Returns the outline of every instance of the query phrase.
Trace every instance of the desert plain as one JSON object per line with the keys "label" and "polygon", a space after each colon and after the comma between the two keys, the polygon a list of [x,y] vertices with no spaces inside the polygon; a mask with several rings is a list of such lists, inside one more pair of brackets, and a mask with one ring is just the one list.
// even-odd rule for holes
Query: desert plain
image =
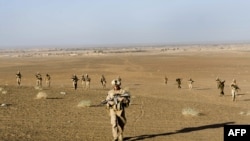
{"label": "desert plain", "polygon": [[[242,124],[250,124],[250,45],[246,44],[227,45],[206,45],[143,47],[87,49],[52,49],[0,50],[0,141],[111,141],[112,137],[110,119],[105,107],[99,104],[106,96],[111,87],[110,82],[118,76],[122,77],[122,87],[131,93],[131,104],[126,110],[127,122],[124,133],[124,140],[131,141],[223,141],[223,125]],[[90,89],[84,89],[78,80],[78,90],[73,89],[71,77],[75,73],[80,79],[82,74],[88,74],[91,79]],[[44,78],[47,73],[51,75],[51,86],[47,87],[43,81],[43,88],[37,88],[35,75],[39,71]],[[230,84],[235,78],[240,88],[237,97],[237,101],[232,102]],[[221,97],[215,81],[217,77],[225,81],[225,95]],[[17,86],[15,75],[19,69],[23,77],[22,78],[21,86]],[[107,83],[106,89],[101,87],[100,78],[102,74],[106,77]],[[194,81],[192,90],[188,88],[187,81],[191,77]],[[182,78],[182,89],[177,88],[176,78]],[[46,98],[38,99],[37,94],[41,92],[46,93]],[[163,82],[165,75],[168,79],[167,85]],[[84,106],[78,105],[85,102],[89,104]]]}

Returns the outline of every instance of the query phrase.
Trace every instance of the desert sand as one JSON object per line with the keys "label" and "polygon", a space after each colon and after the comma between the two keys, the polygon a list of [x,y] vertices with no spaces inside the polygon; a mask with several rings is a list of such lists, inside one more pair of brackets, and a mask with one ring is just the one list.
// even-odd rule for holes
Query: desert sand
{"label": "desert sand", "polygon": [[[250,45],[240,44],[238,45],[206,45],[181,46],[125,48],[116,49],[110,48],[106,49],[86,50],[73,49],[7,50],[0,50],[0,140],[7,141],[111,141],[112,137],[110,120],[105,107],[98,105],[106,96],[111,86],[110,82],[118,76],[122,77],[122,87],[131,92],[131,106],[126,109],[127,123],[124,134],[125,140],[130,141],[212,141],[223,141],[223,125],[228,124],[250,124],[250,64]],[[80,78],[82,74],[88,74],[92,80],[89,90],[83,89],[79,81],[77,90],[73,89],[71,78],[72,74],[76,74]],[[44,81],[41,89],[35,87],[36,80],[35,75],[38,71],[45,77],[47,73],[51,75],[51,87],[46,87]],[[231,94],[230,83],[235,77],[240,89],[236,102],[231,101]],[[216,85],[216,76],[226,81],[225,90],[225,95],[221,97]],[[23,76],[21,86],[17,86],[15,75],[19,69]],[[100,78],[103,73],[108,81],[107,86],[104,90],[100,82]],[[193,89],[188,89],[187,81],[190,77],[194,80]],[[177,89],[176,78],[182,78],[182,89]],[[47,94],[46,98],[39,99],[35,96],[41,92]],[[85,107],[79,107],[78,104],[85,101],[89,104]],[[164,76],[168,77],[168,84],[164,83]]]}

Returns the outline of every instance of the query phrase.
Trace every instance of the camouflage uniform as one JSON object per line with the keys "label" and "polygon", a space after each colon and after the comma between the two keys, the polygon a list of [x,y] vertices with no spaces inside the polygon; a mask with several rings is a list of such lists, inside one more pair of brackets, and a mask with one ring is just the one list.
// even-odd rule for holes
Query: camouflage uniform
{"label": "camouflage uniform", "polygon": [[73,83],[73,86],[76,91],[77,88],[77,83],[79,79],[78,78],[76,75],[77,74],[74,74],[71,79],[72,79]]}
{"label": "camouflage uniform", "polygon": [[192,85],[194,81],[190,78],[188,81],[188,85],[189,89],[192,89]]}
{"label": "camouflage uniform", "polygon": [[216,81],[217,87],[219,90],[220,81],[221,81],[217,76]]}
{"label": "camouflage uniform", "polygon": [[90,79],[87,73],[86,75],[85,81],[86,87],[86,89],[89,89],[90,88],[90,84],[91,78]]}
{"label": "camouflage uniform", "polygon": [[[114,80],[112,82],[117,81],[119,84],[113,87],[117,87],[109,91],[107,96],[106,99],[108,101],[107,106],[108,111],[109,109],[110,119],[111,117],[112,132],[114,140],[115,141],[123,141],[123,135],[124,127],[126,123],[125,111],[125,107],[127,107],[129,106],[129,102],[130,100],[126,98],[119,96],[126,93],[125,90],[121,89],[120,87],[120,83],[118,80]],[[118,95],[118,97],[116,98],[114,97]],[[112,85],[114,85],[113,83]]]}
{"label": "camouflage uniform", "polygon": [[106,89],[106,80],[104,76],[103,74],[100,81],[104,89],[105,87]]}
{"label": "camouflage uniform", "polygon": [[85,83],[85,78],[84,73],[81,78],[81,82],[84,89],[85,87],[86,84]]}
{"label": "camouflage uniform", "polygon": [[38,71],[36,75],[35,75],[37,80],[36,81],[36,86],[42,87],[42,76]]}
{"label": "camouflage uniform", "polygon": [[224,95],[224,89],[225,83],[224,85],[225,81],[226,80],[222,81],[218,80],[219,83],[218,88],[219,90],[220,88],[220,94],[221,96]]}
{"label": "camouflage uniform", "polygon": [[168,81],[168,79],[165,75],[164,82],[166,85]]}
{"label": "camouflage uniform", "polygon": [[236,101],[236,98],[238,90],[240,89],[236,83],[236,81],[234,78],[233,81],[230,86],[231,88],[232,97],[232,101]]}
{"label": "camouflage uniform", "polygon": [[46,84],[49,88],[50,86],[50,82],[51,78],[49,74],[46,74]]}
{"label": "camouflage uniform", "polygon": [[179,90],[181,87],[181,78],[177,78],[176,81],[178,85]]}
{"label": "camouflage uniform", "polygon": [[16,78],[17,84],[19,87],[21,84],[21,78],[22,76],[19,70],[16,74]]}

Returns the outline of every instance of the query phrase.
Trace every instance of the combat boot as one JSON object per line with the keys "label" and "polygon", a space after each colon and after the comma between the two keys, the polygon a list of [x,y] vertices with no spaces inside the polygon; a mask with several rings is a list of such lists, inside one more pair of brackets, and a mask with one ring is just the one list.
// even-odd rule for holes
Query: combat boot
{"label": "combat boot", "polygon": [[119,141],[123,141],[123,135],[119,135],[118,140]]}

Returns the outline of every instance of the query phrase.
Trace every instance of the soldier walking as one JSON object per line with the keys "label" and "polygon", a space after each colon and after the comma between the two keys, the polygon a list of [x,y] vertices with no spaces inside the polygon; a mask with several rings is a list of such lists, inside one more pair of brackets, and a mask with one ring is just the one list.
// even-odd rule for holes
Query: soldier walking
{"label": "soldier walking", "polygon": [[226,80],[220,81],[222,80],[218,80],[219,84],[218,85],[218,89],[220,89],[220,96],[223,96],[224,94],[224,89],[225,83],[224,85],[225,81]]}
{"label": "soldier walking", "polygon": [[74,74],[71,79],[72,79],[73,83],[73,86],[76,91],[77,88],[77,83],[79,79],[78,78],[76,75],[77,74]]}
{"label": "soldier walking", "polygon": [[181,87],[181,83],[182,79],[181,78],[177,78],[176,80],[179,90]]}
{"label": "soldier walking", "polygon": [[22,76],[19,70],[18,71],[16,74],[16,78],[17,84],[19,87],[21,84],[21,78]]}
{"label": "soldier walking", "polygon": [[86,89],[89,89],[90,87],[90,83],[91,79],[87,73],[86,76],[85,81],[86,85]]}
{"label": "soldier walking", "polygon": [[[112,132],[114,141],[123,141],[123,135],[124,129],[126,122],[125,112],[125,108],[129,106],[130,99],[130,95],[125,92],[126,91],[121,88],[121,83],[119,80],[115,79],[116,80],[112,80],[111,85],[114,87],[108,93],[107,97],[106,98],[107,104],[107,108],[109,112],[111,121],[112,128]],[[127,95],[125,97],[121,96],[123,95]]]}
{"label": "soldier walking", "polygon": [[164,83],[167,84],[168,80],[168,79],[165,75],[164,79]]}
{"label": "soldier walking", "polygon": [[192,89],[193,86],[192,85],[194,81],[193,81],[191,77],[188,81],[188,85],[189,89]]}
{"label": "soldier walking", "polygon": [[220,81],[221,81],[218,76],[216,79],[217,88],[219,89]]}
{"label": "soldier walking", "polygon": [[45,79],[47,87],[50,87],[51,79],[50,75],[48,74],[46,74],[46,81]]}
{"label": "soldier walking", "polygon": [[236,98],[238,90],[240,90],[240,89],[236,83],[236,81],[234,78],[230,86],[231,87],[232,101],[236,101]]}
{"label": "soldier walking", "polygon": [[42,87],[42,76],[38,71],[36,75],[35,74],[36,78],[36,86],[41,87]]}
{"label": "soldier walking", "polygon": [[103,87],[103,89],[106,88],[106,80],[103,74],[101,77],[101,80],[100,81]]}
{"label": "soldier walking", "polygon": [[81,81],[81,83],[84,90],[86,84],[85,83],[85,78],[84,74],[82,74]]}

